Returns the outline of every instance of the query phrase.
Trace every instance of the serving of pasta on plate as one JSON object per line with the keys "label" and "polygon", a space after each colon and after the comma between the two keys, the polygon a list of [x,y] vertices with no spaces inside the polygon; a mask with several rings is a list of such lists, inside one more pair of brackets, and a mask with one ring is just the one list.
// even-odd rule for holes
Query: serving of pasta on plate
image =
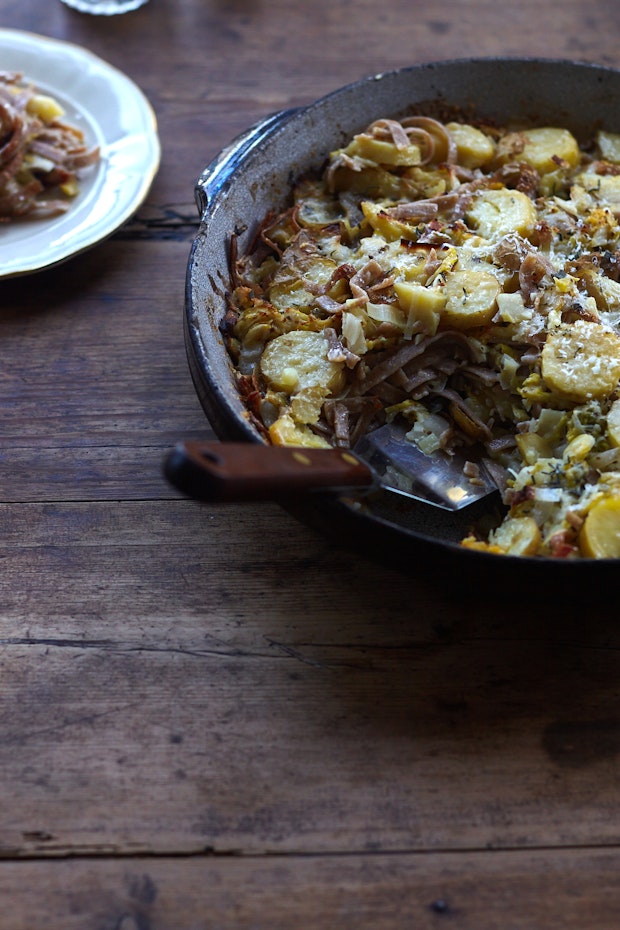
{"label": "serving of pasta on plate", "polygon": [[68,210],[79,191],[79,175],[99,161],[99,147],[86,142],[83,131],[65,118],[65,112],[60,102],[54,97],[39,90],[19,72],[1,71],[0,76],[0,222],[7,222],[18,218],[55,216]]}

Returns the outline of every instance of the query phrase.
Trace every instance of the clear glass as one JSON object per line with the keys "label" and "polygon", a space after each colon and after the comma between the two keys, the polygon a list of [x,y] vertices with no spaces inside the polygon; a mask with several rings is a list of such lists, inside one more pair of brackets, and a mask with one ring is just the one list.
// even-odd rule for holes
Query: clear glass
{"label": "clear glass", "polygon": [[66,5],[81,12],[98,15],[115,15],[131,11],[137,9],[147,3],[149,0],[62,0]]}

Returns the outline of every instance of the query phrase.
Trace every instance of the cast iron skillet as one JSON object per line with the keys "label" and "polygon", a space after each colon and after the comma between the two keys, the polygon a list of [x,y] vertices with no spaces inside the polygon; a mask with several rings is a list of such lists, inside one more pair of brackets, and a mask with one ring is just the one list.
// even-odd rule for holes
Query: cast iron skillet
{"label": "cast iron skillet", "polygon": [[[620,71],[573,61],[505,58],[448,61],[421,65],[369,77],[332,93],[307,107],[279,112],[266,119],[235,140],[203,171],[194,189],[201,222],[189,258],[186,282],[185,338],[190,369],[197,394],[219,439],[262,442],[237,393],[232,369],[219,328],[226,306],[226,294],[229,289],[229,245],[232,233],[237,235],[240,252],[248,246],[260,221],[270,210],[286,204],[291,181],[307,170],[320,167],[327,155],[380,116],[403,116],[414,107],[429,104],[439,114],[443,106],[456,107],[466,116],[473,113],[504,123],[518,121],[529,124],[566,126],[585,142],[601,127],[620,133]],[[340,543],[413,573],[449,573],[451,579],[505,578],[508,583],[539,580],[554,587],[559,583],[572,586],[586,573],[590,585],[619,570],[618,560],[572,560],[517,558],[467,550],[457,545],[473,521],[497,519],[498,514],[479,508],[455,516],[385,493],[354,499],[319,492],[281,503],[299,519]],[[169,479],[192,495],[196,493],[173,454],[165,465]]]}

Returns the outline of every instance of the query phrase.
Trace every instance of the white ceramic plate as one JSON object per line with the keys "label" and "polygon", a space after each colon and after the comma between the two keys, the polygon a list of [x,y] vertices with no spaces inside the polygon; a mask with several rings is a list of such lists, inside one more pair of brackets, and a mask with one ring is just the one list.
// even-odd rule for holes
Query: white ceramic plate
{"label": "white ceramic plate", "polygon": [[25,218],[0,224],[0,278],[30,273],[58,263],[94,245],[110,235],[131,217],[146,196],[159,166],[161,154],[155,115],[143,92],[125,75],[90,52],[76,45],[21,31],[0,29],[0,62],[3,70],[19,71],[42,91],[55,97],[65,109],[67,121],[83,129],[88,145],[99,145],[101,157],[98,165],[87,170],[80,180],[80,192],[65,214],[49,218]]}

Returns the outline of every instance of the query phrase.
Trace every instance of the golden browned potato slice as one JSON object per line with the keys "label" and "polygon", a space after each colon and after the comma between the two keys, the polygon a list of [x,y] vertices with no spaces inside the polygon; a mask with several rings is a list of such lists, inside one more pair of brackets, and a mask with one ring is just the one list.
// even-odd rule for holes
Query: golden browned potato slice
{"label": "golden browned potato slice", "polygon": [[620,338],[600,324],[579,320],[571,325],[564,325],[548,335],[542,354],[542,376],[549,388],[569,400],[579,403],[609,395],[616,387],[620,378]]}
{"label": "golden browned potato slice", "polygon": [[535,556],[541,545],[541,533],[533,518],[526,516],[515,516],[506,518],[504,523],[491,534],[491,539],[494,544],[500,547],[507,554],[519,556]]}
{"label": "golden browned potato slice", "polygon": [[410,318],[419,324],[419,331],[433,335],[437,330],[443,310],[446,304],[446,299],[445,289],[437,287],[426,287],[415,282],[398,281],[393,285],[401,308]]}
{"label": "golden browned potato slice", "polygon": [[587,515],[579,536],[579,544],[581,553],[585,556],[591,558],[620,558],[620,495],[603,498],[594,504]]}
{"label": "golden browned potato slice", "polygon": [[319,420],[323,403],[327,395],[325,388],[321,386],[312,386],[303,389],[291,397],[290,410],[291,414],[294,420],[297,424],[310,424],[315,423]]}
{"label": "golden browned potato slice", "polygon": [[275,445],[289,445],[310,448],[329,448],[330,446],[328,442],[318,435],[312,432],[307,426],[296,423],[290,415],[285,413],[274,422],[269,429],[269,434],[271,442]]}
{"label": "golden browned potato slice", "polygon": [[407,224],[391,217],[386,211],[382,204],[364,200],[361,204],[361,208],[365,218],[370,224],[375,231],[387,241],[391,242],[405,238],[411,238],[414,234],[416,223]]}
{"label": "golden browned potato slice", "polygon": [[456,270],[446,275],[446,281],[443,291],[445,299],[445,306],[442,312],[442,324],[464,330],[486,325],[490,322],[497,309],[497,298],[502,288],[494,275],[484,271]]}
{"label": "golden browned potato slice", "polygon": [[420,148],[415,144],[411,144],[405,147],[401,147],[389,141],[376,138],[362,134],[354,137],[343,152],[351,157],[355,156],[379,165],[398,166],[402,167],[419,165],[421,161]]}
{"label": "golden browned potato slice", "polygon": [[578,143],[574,136],[567,129],[551,127],[543,127],[528,130],[522,134],[525,139],[525,145],[520,157],[542,175],[555,171],[558,167],[557,158],[567,163],[571,168],[575,168],[579,163],[581,155]]}
{"label": "golden browned potato slice", "polygon": [[328,392],[334,392],[341,388],[343,381],[343,363],[329,360],[327,356],[328,345],[327,340],[322,333],[302,330],[295,330],[276,337],[266,346],[261,359],[261,369],[266,379],[274,389],[293,394],[305,388],[322,387]]}
{"label": "golden browned potato slice", "polygon": [[465,214],[466,221],[483,238],[491,240],[498,239],[513,231],[525,237],[531,233],[537,220],[536,210],[531,200],[521,191],[505,188],[480,191],[474,198],[471,206]]}
{"label": "golden browned potato slice", "polygon": [[471,125],[451,122],[446,125],[457,147],[459,164],[471,169],[481,167],[489,163],[495,155],[495,146],[492,140],[482,132]]}

